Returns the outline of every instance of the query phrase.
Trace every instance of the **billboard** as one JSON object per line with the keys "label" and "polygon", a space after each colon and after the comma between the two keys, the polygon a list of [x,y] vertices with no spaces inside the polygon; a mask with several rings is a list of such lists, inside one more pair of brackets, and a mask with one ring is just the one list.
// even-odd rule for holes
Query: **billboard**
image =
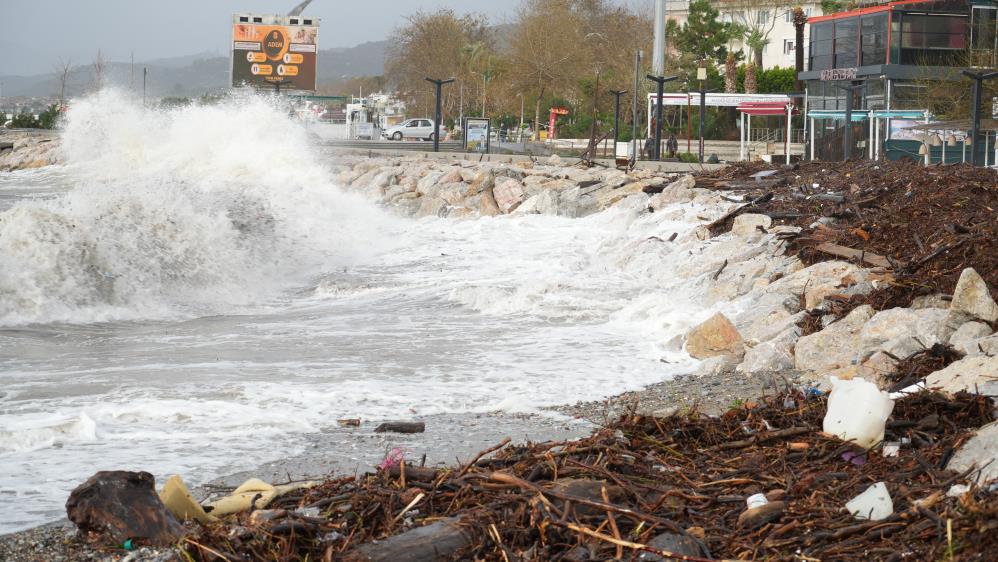
{"label": "billboard", "polygon": [[231,83],[233,87],[250,86],[259,88],[292,91],[314,91],[316,87],[316,64],[318,19],[296,16],[259,16],[238,14],[233,17]]}

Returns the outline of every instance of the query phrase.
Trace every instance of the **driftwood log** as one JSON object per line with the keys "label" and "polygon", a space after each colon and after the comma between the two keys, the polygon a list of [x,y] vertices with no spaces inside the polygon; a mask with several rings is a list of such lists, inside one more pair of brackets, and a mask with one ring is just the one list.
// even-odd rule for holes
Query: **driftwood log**
{"label": "driftwood log", "polygon": [[472,545],[474,536],[460,517],[453,517],[410,530],[378,542],[365,544],[345,554],[341,559],[345,562],[416,562],[442,560],[452,560],[458,551]]}
{"label": "driftwood log", "polygon": [[389,432],[410,434],[417,433],[421,433],[425,431],[425,422],[419,422],[390,421],[392,422],[385,422],[376,427],[374,431],[377,433],[382,433]]}

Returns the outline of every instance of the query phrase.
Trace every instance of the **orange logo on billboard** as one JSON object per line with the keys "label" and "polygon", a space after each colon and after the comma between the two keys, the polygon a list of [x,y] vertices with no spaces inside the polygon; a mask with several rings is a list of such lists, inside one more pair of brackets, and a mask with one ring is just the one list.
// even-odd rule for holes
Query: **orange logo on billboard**
{"label": "orange logo on billboard", "polygon": [[283,62],[286,64],[300,64],[304,61],[304,57],[300,54],[292,53],[286,53],[283,57]]}
{"label": "orange logo on billboard", "polygon": [[297,66],[283,65],[279,65],[277,68],[279,76],[297,76],[299,70]]}
{"label": "orange logo on billboard", "polygon": [[273,74],[273,69],[272,65],[260,64],[252,64],[251,71],[253,75],[265,76],[269,76]]}
{"label": "orange logo on billboard", "polygon": [[255,52],[249,51],[246,56],[248,62],[255,63],[265,62],[267,59],[265,54],[261,52]]}
{"label": "orange logo on billboard", "polygon": [[281,59],[287,48],[288,43],[283,29],[279,28],[272,28],[267,34],[264,40],[264,51],[269,59],[276,61]]}

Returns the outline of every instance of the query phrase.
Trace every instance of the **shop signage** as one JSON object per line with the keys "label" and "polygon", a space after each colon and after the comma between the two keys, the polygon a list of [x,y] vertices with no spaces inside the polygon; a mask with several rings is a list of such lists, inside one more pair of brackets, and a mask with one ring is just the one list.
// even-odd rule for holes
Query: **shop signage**
{"label": "shop signage", "polygon": [[855,80],[857,77],[858,68],[853,67],[851,68],[826,69],[821,71],[820,77],[821,81],[840,81]]}

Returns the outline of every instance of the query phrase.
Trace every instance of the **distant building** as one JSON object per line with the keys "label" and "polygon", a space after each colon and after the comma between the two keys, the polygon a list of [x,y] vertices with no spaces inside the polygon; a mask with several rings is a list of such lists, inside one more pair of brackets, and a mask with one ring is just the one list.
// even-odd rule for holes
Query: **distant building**
{"label": "distant building", "polygon": [[[776,67],[795,67],[796,32],[793,22],[793,9],[799,5],[808,17],[816,16],[822,14],[820,2],[809,1],[799,2],[786,2],[786,0],[711,0],[711,5],[718,10],[723,21],[735,23],[759,31],[768,41],[763,50],[762,59],[764,69]],[[666,16],[681,25],[687,21],[690,0],[666,0]],[[751,49],[747,46],[743,36],[730,41],[729,50],[735,51],[742,50],[746,60],[752,60],[753,54]],[[807,55],[808,36],[805,28],[805,59]]]}
{"label": "distant building", "polygon": [[909,127],[928,120],[930,100],[927,93],[933,82],[960,80],[962,69],[975,67],[994,68],[998,63],[998,3],[994,0],[902,0],[809,19],[809,47],[806,68],[798,77],[805,82],[808,98],[808,116],[815,159],[839,160],[842,156],[847,94],[840,86],[863,83],[865,88],[853,96],[853,126],[854,154],[877,157],[888,151],[887,141],[911,137]]}

